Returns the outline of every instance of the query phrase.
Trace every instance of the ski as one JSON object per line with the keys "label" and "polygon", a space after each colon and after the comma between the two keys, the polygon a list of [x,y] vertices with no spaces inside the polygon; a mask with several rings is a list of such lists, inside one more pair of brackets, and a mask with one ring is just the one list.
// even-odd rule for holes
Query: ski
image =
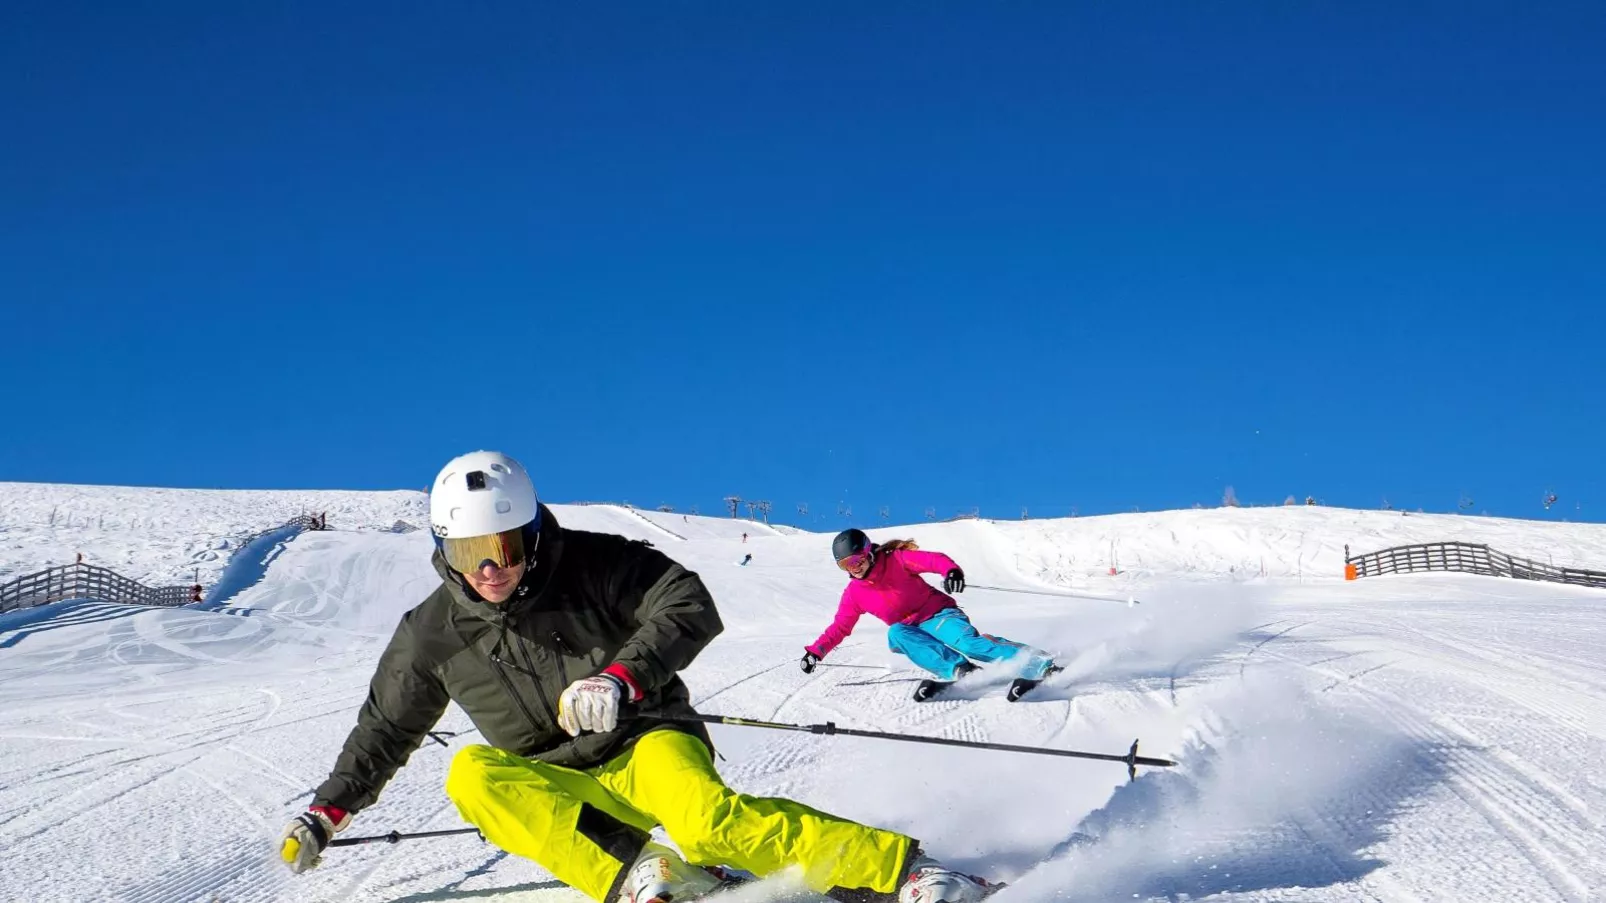
{"label": "ski", "polygon": [[925,679],[920,681],[913,695],[913,699],[918,702],[926,701],[939,695],[959,681],[974,673],[978,670],[977,666],[967,661],[960,663],[952,680],[945,681],[934,679]]}
{"label": "ski", "polygon": [[[1011,702],[1017,701],[1041,684],[1045,680],[1064,669],[1060,666],[1051,664],[1039,677],[1021,677],[1013,679],[1006,690],[1006,698]],[[954,685],[956,681],[944,681],[928,678],[920,681],[913,694],[914,701],[921,702],[928,701],[941,695]]]}
{"label": "ski", "polygon": [[1051,664],[1041,676],[1035,678],[1021,677],[1012,680],[1007,690],[1006,697],[1010,702],[1016,702],[1037,687],[1049,677],[1063,670],[1061,666]]}
{"label": "ski", "polygon": [[1011,681],[1006,693],[1007,701],[1016,702],[1043,682],[1039,679],[1017,678]]}
{"label": "ski", "polygon": [[914,690],[913,699],[917,702],[923,702],[935,698],[953,686],[954,681],[942,681],[934,679],[922,679]]}

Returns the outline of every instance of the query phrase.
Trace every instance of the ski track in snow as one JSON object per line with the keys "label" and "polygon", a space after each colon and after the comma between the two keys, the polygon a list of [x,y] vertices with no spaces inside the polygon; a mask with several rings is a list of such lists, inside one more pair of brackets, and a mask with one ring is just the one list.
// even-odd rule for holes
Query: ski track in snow
{"label": "ski track in snow", "polygon": [[[1009,674],[994,668],[931,703],[911,702],[917,671],[885,648],[885,628],[869,619],[811,676],[796,667],[802,649],[830,619],[842,586],[826,552],[831,537],[731,520],[595,505],[554,509],[566,525],[645,539],[700,573],[719,599],[727,630],[685,674],[704,712],[980,741],[1122,753],[1136,736],[1144,754],[1178,757],[1177,769],[1145,769],[1129,784],[1121,765],[843,737],[713,726],[722,774],[742,792],[785,796],[919,837],[930,851],[960,867],[1012,881],[997,902],[1148,900],[1297,901],[1600,901],[1606,877],[1606,786],[1595,772],[1606,755],[1606,592],[1455,575],[1336,581],[1345,542],[1358,551],[1415,541],[1464,539],[1564,563],[1606,565],[1606,527],[1297,508],[1183,512],[1021,523],[962,522],[871,531],[878,538],[907,535],[958,558],[979,588],[959,598],[980,628],[1052,649],[1067,668],[1017,704],[1002,698]],[[0,570],[17,574],[53,563],[37,554],[87,546],[95,559],[128,561],[135,576],[183,573],[191,556],[262,528],[263,511],[330,510],[331,532],[305,534],[284,546],[260,580],[220,607],[153,610],[80,601],[0,620],[0,899],[168,901],[569,901],[583,899],[535,865],[468,836],[330,850],[318,871],[293,878],[272,858],[277,836],[333,764],[394,622],[434,586],[427,535],[384,533],[397,520],[422,522],[418,493],[221,493],[0,484],[10,520]],[[351,831],[363,834],[462,827],[441,786],[453,752],[479,738],[455,706],[439,726],[461,734],[446,747],[427,740]],[[1058,589],[1142,598],[1134,607],[1040,595]],[[744,889],[742,903],[786,898],[784,885]],[[1105,574],[1110,545],[1118,546],[1123,575]]]}
{"label": "ski track in snow", "polygon": [[[1431,886],[1459,888],[1460,899],[1477,898],[1512,872],[1542,879],[1543,884],[1524,882],[1522,899],[1582,901],[1591,899],[1600,878],[1596,865],[1606,859],[1598,801],[1593,805],[1564,786],[1567,776],[1600,761],[1601,696],[1563,690],[1507,647],[1498,652],[1462,642],[1453,623],[1440,624],[1436,636],[1396,617],[1377,617],[1373,623],[1387,624],[1391,649],[1301,661],[1291,653],[1269,653],[1328,679],[1321,690],[1351,693],[1417,743],[1444,776],[1442,786],[1460,805],[1435,806],[1433,824],[1422,824],[1428,849],[1488,832],[1497,840],[1480,844],[1478,862],[1456,860]],[[1386,666],[1410,670],[1392,689],[1373,677]],[[1387,660],[1339,671],[1330,666],[1356,655]],[[1521,727],[1496,741],[1476,727],[1511,725],[1514,718]],[[1423,706],[1424,680],[1451,684],[1425,696],[1435,705]],[[1461,823],[1460,831],[1448,832],[1446,822]],[[1441,854],[1424,857],[1427,864],[1444,859]],[[1478,623],[1476,618],[1463,616],[1456,621]]]}

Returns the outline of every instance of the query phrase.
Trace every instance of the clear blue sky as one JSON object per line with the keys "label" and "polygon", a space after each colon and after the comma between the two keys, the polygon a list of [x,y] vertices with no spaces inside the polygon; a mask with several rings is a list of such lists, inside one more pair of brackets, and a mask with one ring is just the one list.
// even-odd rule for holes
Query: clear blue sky
{"label": "clear blue sky", "polygon": [[453,453],[494,446],[524,458],[549,500],[605,498],[715,510],[729,493],[870,520],[886,504],[897,522],[978,507],[987,515],[1091,513],[1216,502],[1230,483],[1249,502],[1312,494],[1332,504],[1453,510],[1464,492],[1490,513],[1606,520],[1606,352],[1606,3],[997,3],[287,4],[6,2],[0,18],[0,406],[0,479],[212,487],[419,488]]}

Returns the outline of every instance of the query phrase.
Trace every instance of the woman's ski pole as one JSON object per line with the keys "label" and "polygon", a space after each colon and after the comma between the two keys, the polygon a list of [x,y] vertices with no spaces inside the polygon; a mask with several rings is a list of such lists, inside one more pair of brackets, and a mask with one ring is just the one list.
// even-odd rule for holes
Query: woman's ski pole
{"label": "woman's ski pole", "polygon": [[1110,596],[1046,590],[1036,590],[1020,588],[1008,588],[971,583],[968,588],[1001,592],[1060,597],[1100,601],[1116,602],[1130,606],[1141,603],[1133,597],[1122,598]]}

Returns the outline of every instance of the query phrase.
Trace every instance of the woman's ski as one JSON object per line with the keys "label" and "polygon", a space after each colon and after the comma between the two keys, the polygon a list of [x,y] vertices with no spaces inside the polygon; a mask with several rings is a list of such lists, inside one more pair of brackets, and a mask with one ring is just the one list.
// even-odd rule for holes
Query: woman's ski
{"label": "woman's ski", "polygon": [[[1040,678],[1019,677],[1012,680],[1006,691],[1006,697],[1011,703],[1019,700],[1037,687],[1049,677],[1063,670],[1060,666],[1050,665]],[[918,702],[928,701],[941,695],[955,685],[959,680],[944,681],[933,679],[924,679],[919,682],[912,698]]]}

